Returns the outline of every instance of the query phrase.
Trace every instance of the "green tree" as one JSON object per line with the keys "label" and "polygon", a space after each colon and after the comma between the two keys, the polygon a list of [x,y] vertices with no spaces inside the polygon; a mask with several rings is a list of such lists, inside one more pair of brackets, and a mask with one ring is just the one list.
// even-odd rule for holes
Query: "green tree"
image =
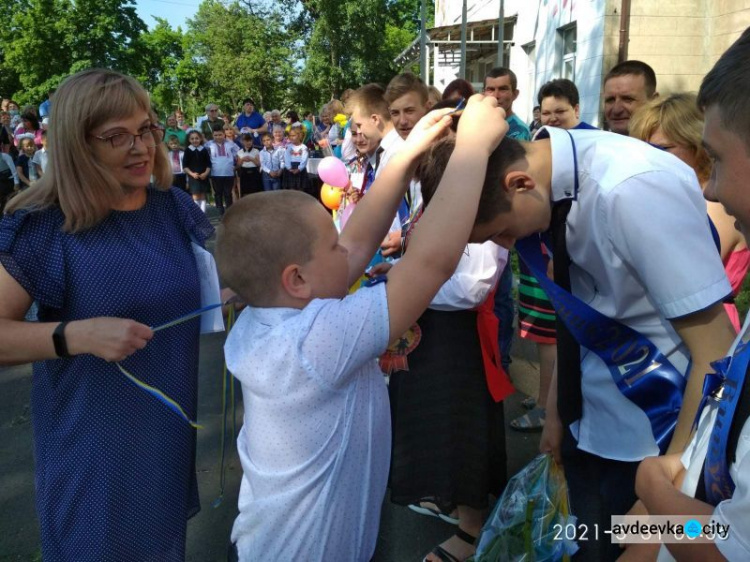
{"label": "green tree", "polygon": [[[303,91],[311,97],[300,101],[306,104],[318,105],[339,94],[346,88],[355,88],[367,82],[387,83],[393,75],[401,71],[392,61],[406,46],[417,37],[421,0],[304,0],[302,4],[304,11],[300,28],[306,32],[307,49],[301,79],[305,87]],[[435,9],[431,0],[428,4],[428,14]]]}
{"label": "green tree", "polygon": [[138,70],[143,53],[137,48],[139,35],[146,30],[146,26],[138,17],[130,0],[3,0],[4,13],[10,14],[8,23],[0,32],[2,55],[0,62],[0,74],[14,76],[10,83],[18,88],[13,94],[21,103],[42,101],[50,87],[54,87],[66,76],[81,69],[94,66],[112,68],[133,74]]}
{"label": "green tree", "polygon": [[173,29],[166,20],[156,17],[156,27],[140,35],[137,50],[142,53],[141,61],[142,67],[137,77],[151,94],[153,102],[162,114],[168,114],[178,107],[184,108],[186,99],[192,88],[190,81],[184,80],[178,70],[185,57],[185,37],[180,27]]}
{"label": "green tree", "polygon": [[[286,98],[294,76],[294,41],[296,36],[286,28],[283,18],[278,11],[264,10],[261,16],[238,2],[224,3],[215,0],[204,0],[195,17],[189,21],[187,60],[202,67],[201,71],[192,77],[193,94],[201,98],[201,104],[211,101],[236,113],[244,97],[253,97],[258,108],[269,108],[281,104]],[[187,63],[182,65],[181,72],[187,74]]]}
{"label": "green tree", "polygon": [[140,68],[143,52],[138,49],[140,34],[147,30],[145,23],[139,18],[133,0],[75,0],[69,15],[62,21],[66,24],[67,32],[63,38],[66,46],[71,50],[70,54],[76,66],[113,68],[129,74],[136,74]]}

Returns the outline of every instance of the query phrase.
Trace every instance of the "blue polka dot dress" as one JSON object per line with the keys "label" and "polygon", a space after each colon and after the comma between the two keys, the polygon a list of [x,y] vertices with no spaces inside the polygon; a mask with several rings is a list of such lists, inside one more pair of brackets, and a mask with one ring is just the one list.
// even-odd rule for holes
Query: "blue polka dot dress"
{"label": "blue polka dot dress", "polygon": [[[111,363],[90,355],[34,363],[31,399],[36,467],[36,495],[44,560],[85,562],[184,561],[187,519],[200,510],[195,473],[196,431],[163,404],[133,384]],[[188,195],[174,188],[170,191],[148,190],[147,204],[137,211],[113,212],[96,227],[74,234],[62,232],[63,215],[57,206],[36,212],[17,212],[0,220],[0,262],[38,303],[40,322],[84,319],[101,316],[131,318],[150,326],[159,325],[200,307],[200,286],[190,239],[202,245],[214,229]],[[139,379],[160,389],[179,403],[191,419],[196,419],[199,318],[157,332],[147,346],[121,363]]]}

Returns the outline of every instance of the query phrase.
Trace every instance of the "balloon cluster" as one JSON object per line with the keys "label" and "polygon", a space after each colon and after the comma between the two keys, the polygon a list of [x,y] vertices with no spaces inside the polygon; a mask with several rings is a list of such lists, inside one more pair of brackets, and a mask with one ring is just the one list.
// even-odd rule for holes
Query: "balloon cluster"
{"label": "balloon cluster", "polygon": [[343,162],[335,157],[327,157],[322,159],[318,167],[318,175],[324,183],[321,189],[321,201],[329,210],[337,210],[340,206],[344,193],[344,189],[349,185],[349,176],[346,168]]}

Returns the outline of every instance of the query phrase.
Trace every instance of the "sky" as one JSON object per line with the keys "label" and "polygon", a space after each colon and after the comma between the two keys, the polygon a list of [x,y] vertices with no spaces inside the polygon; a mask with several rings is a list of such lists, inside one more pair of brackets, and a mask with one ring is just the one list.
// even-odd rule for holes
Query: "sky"
{"label": "sky", "polygon": [[136,0],[135,2],[138,15],[151,30],[156,24],[154,16],[166,19],[170,24],[173,29],[180,25],[184,31],[187,27],[186,20],[193,17],[197,11],[202,0]]}

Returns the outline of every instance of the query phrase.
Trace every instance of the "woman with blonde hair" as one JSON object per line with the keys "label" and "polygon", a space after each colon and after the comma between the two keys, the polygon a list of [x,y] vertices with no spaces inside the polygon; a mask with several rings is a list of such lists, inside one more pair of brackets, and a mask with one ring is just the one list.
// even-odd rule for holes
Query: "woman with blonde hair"
{"label": "woman with blonde hair", "polygon": [[[0,222],[0,364],[34,363],[31,402],[36,468],[36,499],[44,560],[184,560],[187,519],[200,510],[195,475],[196,434],[190,420],[196,417],[199,319],[192,319],[156,333],[154,329],[201,307],[200,282],[196,260],[213,228],[188,194],[170,186],[172,174],[146,91],[133,79],[110,70],[91,69],[69,76],[57,91],[51,117],[48,170],[34,187],[13,198]],[[33,300],[39,304],[38,322],[22,321]]]}
{"label": "woman with blonde hair", "polygon": [[[712,162],[702,144],[703,117],[697,106],[695,94],[679,93],[662,98],[658,98],[639,109],[632,117],[629,126],[630,136],[643,140],[671,153],[694,169],[702,188],[704,188],[711,174]],[[739,291],[750,264],[750,253],[744,237],[735,227],[735,219],[728,214],[720,203],[707,201],[708,214],[719,235],[721,257],[735,297]],[[739,315],[734,303],[725,303],[725,307],[736,330],[740,329]]]}

